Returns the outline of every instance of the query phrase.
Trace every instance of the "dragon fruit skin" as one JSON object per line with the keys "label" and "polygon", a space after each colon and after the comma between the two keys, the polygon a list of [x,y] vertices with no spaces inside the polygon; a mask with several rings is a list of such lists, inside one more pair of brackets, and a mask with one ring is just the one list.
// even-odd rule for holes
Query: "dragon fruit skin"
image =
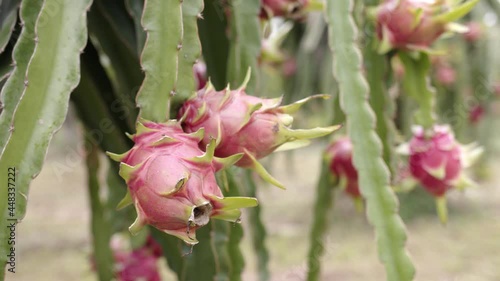
{"label": "dragon fruit skin", "polygon": [[348,137],[343,137],[336,140],[329,145],[326,150],[326,158],[329,164],[329,168],[331,173],[337,177],[342,178],[345,183],[345,192],[354,198],[358,198],[362,196],[359,190],[358,179],[358,175],[357,171],[353,165],[352,160],[352,143]]}
{"label": "dragon fruit skin", "polygon": [[316,128],[308,130],[293,130],[289,128],[294,118],[289,114],[298,110],[310,97],[287,106],[280,106],[281,99],[265,99],[247,95],[244,90],[246,82],[238,90],[230,90],[229,87],[222,91],[216,91],[210,83],[185,103],[179,112],[179,117],[182,121],[185,132],[195,132],[203,128],[205,132],[205,136],[201,143],[201,147],[206,146],[210,140],[216,139],[217,145],[215,151],[215,156],[222,157],[243,153],[243,157],[234,165],[247,168],[254,168],[262,177],[278,187],[283,186],[271,177],[257,161],[257,159],[263,158],[286,143],[293,142],[299,146],[301,140],[323,136],[335,131],[339,126],[334,126],[326,128]]}
{"label": "dragon fruit skin", "polygon": [[211,217],[236,222],[241,214],[238,208],[254,206],[258,203],[256,199],[250,198],[234,197],[224,198],[215,178],[215,169],[225,164],[229,165],[240,157],[229,157],[229,161],[213,158],[214,141],[210,143],[206,153],[199,148],[198,143],[203,137],[203,130],[190,134],[184,133],[179,123],[171,120],[163,124],[142,120],[137,124],[137,134],[131,137],[135,143],[134,147],[129,151],[121,155],[107,153],[115,160],[120,161],[120,174],[126,181],[129,188],[129,195],[121,202],[120,207],[134,203],[138,216],[135,222],[129,229],[132,233],[137,233],[144,225],[149,224],[168,234],[175,236],[190,244],[196,244],[195,232],[197,228],[206,225]]}
{"label": "dragon fruit skin", "polygon": [[409,168],[412,176],[418,180],[427,191],[437,197],[441,197],[451,188],[457,184],[460,179],[462,168],[461,151],[460,146],[455,140],[454,136],[447,126],[441,126],[435,125],[431,135],[427,137],[422,127],[417,127],[409,144],[410,153],[409,160]]}

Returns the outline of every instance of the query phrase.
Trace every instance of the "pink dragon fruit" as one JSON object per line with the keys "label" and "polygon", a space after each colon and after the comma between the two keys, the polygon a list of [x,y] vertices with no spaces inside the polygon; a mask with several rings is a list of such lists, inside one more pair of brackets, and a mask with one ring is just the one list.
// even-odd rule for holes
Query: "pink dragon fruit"
{"label": "pink dragon fruit", "polygon": [[451,67],[447,65],[438,65],[436,72],[436,80],[441,84],[445,86],[449,86],[453,85],[456,80],[456,74],[455,70]]}
{"label": "pink dragon fruit", "polygon": [[469,122],[472,124],[477,124],[481,121],[484,116],[485,112],[484,106],[482,105],[477,105],[473,107],[472,107],[469,112]]}
{"label": "pink dragon fruit", "polygon": [[361,196],[358,186],[358,174],[356,169],[353,165],[352,160],[352,143],[348,137],[343,137],[338,139],[333,142],[327,147],[325,156],[329,164],[329,168],[332,174],[339,178],[345,182],[345,191],[352,197],[356,198]]}
{"label": "pink dragon fruit", "polygon": [[240,159],[242,155],[233,155],[224,159],[214,157],[215,140],[209,141],[205,153],[200,149],[198,144],[203,138],[203,129],[191,134],[184,133],[179,123],[174,120],[162,124],[141,120],[137,125],[137,134],[131,136],[135,144],[131,150],[121,155],[108,153],[112,159],[120,162],[120,174],[127,182],[129,192],[119,206],[121,208],[133,203],[136,209],[138,217],[129,230],[135,235],[144,225],[149,224],[168,234],[176,236],[189,244],[197,244],[195,230],[207,224],[210,218],[214,218],[237,222],[241,214],[239,208],[255,206],[257,202],[255,198],[232,197],[224,198],[216,182],[215,175],[215,170],[231,164]]}
{"label": "pink dragon fruit", "polygon": [[145,248],[138,248],[129,253],[122,252],[115,255],[116,269],[116,276],[118,281],[135,281],[139,280],[150,281],[161,281],[161,277],[159,273],[157,262],[158,258],[153,255]]}
{"label": "pink dragon fruit", "polygon": [[273,17],[282,17],[294,19],[300,19],[304,17],[308,11],[319,10],[323,9],[323,2],[316,0],[261,0],[261,9],[260,18],[267,19]]}
{"label": "pink dragon fruit", "polygon": [[207,82],[207,71],[205,62],[199,61],[194,64],[193,69],[196,85],[197,90],[204,88]]}
{"label": "pink dragon fruit", "polygon": [[463,35],[463,36],[466,41],[471,43],[474,42],[478,41],[481,37],[483,33],[482,27],[480,23],[478,22],[469,22],[467,25],[468,30]]}
{"label": "pink dragon fruit", "polygon": [[408,144],[404,144],[398,148],[398,152],[409,155],[408,164],[408,168],[413,178],[420,183],[423,188],[436,197],[438,215],[443,223],[447,221],[446,194],[447,191],[453,188],[462,189],[466,187],[476,185],[473,181],[469,179],[465,173],[466,168],[470,167],[480,156],[483,152],[482,148],[473,143],[468,145],[462,145],[457,142],[448,125],[436,125],[429,130],[425,130],[420,126],[413,127],[413,136]]}
{"label": "pink dragon fruit", "polygon": [[461,153],[460,145],[455,140],[454,136],[446,126],[435,126],[430,135],[426,135],[424,129],[420,127],[415,128],[413,136],[409,144],[410,153],[409,160],[409,168],[412,176],[418,180],[427,191],[438,197],[442,196],[459,181],[462,168]]}
{"label": "pink dragon fruit", "polygon": [[[226,157],[243,153],[243,157],[234,165],[249,168],[253,168],[262,178],[283,189],[283,185],[267,173],[263,167],[257,160],[266,156],[277,149],[288,149],[309,144],[304,140],[326,135],[336,130],[339,126],[334,126],[326,128],[316,128],[308,130],[292,130],[290,127],[294,118],[289,113],[295,112],[312,97],[304,99],[293,104],[280,107],[281,99],[265,99],[247,95],[245,89],[249,76],[238,90],[230,90],[228,86],[224,91],[216,91],[210,83],[182,105],[179,114],[180,119],[186,132],[196,132],[204,127],[205,135],[201,143],[202,148],[215,139],[216,143],[215,155],[219,157]],[[288,143],[288,147],[283,145]]]}
{"label": "pink dragon fruit", "polygon": [[474,0],[463,3],[456,7],[449,7],[444,0],[386,0],[376,9],[377,29],[377,33],[380,40],[381,40],[380,51],[384,53],[393,48],[407,50],[417,50],[426,49],[447,30],[463,30],[450,23],[468,13],[478,1]]}

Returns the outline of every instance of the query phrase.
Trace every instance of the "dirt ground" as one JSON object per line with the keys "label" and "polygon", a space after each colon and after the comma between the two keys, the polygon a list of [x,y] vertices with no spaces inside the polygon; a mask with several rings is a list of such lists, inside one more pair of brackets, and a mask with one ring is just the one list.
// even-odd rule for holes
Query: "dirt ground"
{"label": "dirt ground", "polygon": [[[89,209],[84,162],[70,145],[77,137],[77,128],[67,127],[56,135],[41,173],[33,182],[29,196],[28,210],[25,219],[18,227],[17,240],[19,246],[16,274],[7,274],[7,280],[48,280],[52,281],[83,280],[96,280],[88,262],[90,253]],[[500,170],[500,161],[495,161],[490,168],[492,177],[478,188],[468,190],[464,193],[453,192],[449,199],[451,210],[448,226],[442,226],[434,214],[425,214],[407,221],[409,236],[408,247],[417,268],[417,281],[489,281],[500,280],[500,176],[492,171]],[[271,254],[270,266],[274,281],[304,280],[308,247],[308,237],[314,199],[315,184],[317,179],[321,146],[316,145],[294,152],[292,163],[284,153],[278,153],[273,159],[273,174],[285,183],[289,190],[285,191],[263,185],[259,191],[265,220],[269,234],[267,244]],[[335,200],[334,215],[327,237],[326,249],[323,261],[323,280],[357,281],[362,280],[385,280],[384,270],[377,257],[373,231],[362,214],[357,213],[348,197],[338,193]],[[257,280],[252,272],[255,265],[247,236],[243,245],[247,258],[247,271],[243,280]],[[165,273],[164,280],[172,280],[169,274]],[[62,169],[63,164],[71,169]]]}

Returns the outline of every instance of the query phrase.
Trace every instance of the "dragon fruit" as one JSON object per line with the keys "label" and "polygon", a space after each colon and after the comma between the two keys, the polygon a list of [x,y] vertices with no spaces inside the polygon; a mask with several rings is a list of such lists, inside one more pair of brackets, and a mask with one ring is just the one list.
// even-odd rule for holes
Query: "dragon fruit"
{"label": "dragon fruit", "polygon": [[323,9],[323,3],[317,0],[261,0],[261,10],[260,17],[263,19],[274,17],[282,17],[294,19],[300,19],[304,17],[308,11],[319,10]]}
{"label": "dragon fruit", "polygon": [[247,95],[244,90],[250,76],[247,74],[247,78],[240,88],[232,90],[228,87],[222,91],[216,91],[209,81],[206,88],[199,91],[184,104],[179,112],[179,116],[183,123],[183,127],[186,132],[196,132],[204,127],[205,135],[201,142],[201,147],[205,146],[215,139],[216,143],[215,153],[216,157],[228,157],[232,155],[244,154],[234,165],[241,167],[252,168],[264,179],[280,188],[284,188],[282,184],[272,177],[257,160],[268,155],[277,149],[289,149],[309,144],[307,139],[324,136],[336,130],[339,126],[306,130],[294,130],[290,128],[294,118],[289,114],[295,112],[306,102],[312,98],[325,97],[324,95],[310,97],[286,106],[280,106],[281,98],[273,99],[266,99]]}
{"label": "dragon fruit", "polygon": [[197,90],[204,88],[206,84],[207,80],[207,75],[206,64],[200,60],[193,65],[193,71],[195,79],[196,85]]}
{"label": "dragon fruit", "polygon": [[157,262],[158,258],[153,255],[145,248],[139,248],[134,250],[130,253],[120,252],[122,253],[115,253],[116,271],[116,276],[118,281],[135,281],[139,280],[150,281],[160,281],[161,277],[159,273]]}
{"label": "dragon fruit", "polygon": [[450,86],[454,84],[456,80],[456,73],[454,69],[448,65],[444,64],[443,65],[439,65],[438,64],[435,76],[436,74],[436,80],[441,84],[445,86]]}
{"label": "dragon fruit", "polygon": [[[357,171],[353,165],[352,160],[352,144],[349,138],[343,137],[332,142],[328,147],[326,156],[329,163],[330,170],[335,176],[340,177],[345,177],[349,183],[349,181],[358,181],[358,176]],[[359,191],[358,194],[350,194],[354,196],[359,196]]]}
{"label": "dragon fruit", "polygon": [[129,192],[119,206],[121,208],[133,203],[136,209],[138,217],[129,229],[131,233],[136,234],[144,225],[149,224],[166,233],[177,237],[189,244],[197,244],[195,231],[208,223],[210,218],[214,218],[237,222],[241,214],[239,208],[255,206],[257,202],[255,198],[233,197],[225,198],[216,182],[215,171],[231,164],[240,159],[242,155],[232,155],[226,158],[217,158],[213,156],[215,145],[215,140],[207,141],[206,153],[202,151],[198,144],[203,138],[204,130],[199,130],[190,134],[184,133],[179,123],[173,120],[160,124],[141,119],[137,125],[137,133],[131,137],[135,143],[131,150],[121,155],[108,153],[112,159],[120,162],[120,175],[126,180]]}
{"label": "dragon fruit", "polygon": [[449,30],[463,31],[468,29],[461,27],[457,29],[457,24],[449,24],[453,21],[460,18],[471,10],[478,0],[474,0],[463,3],[455,7],[451,7],[443,0],[386,0],[376,9],[377,31],[377,35],[381,41],[380,50],[383,54],[393,48],[407,50],[419,50],[426,49],[437,39],[444,33]]}
{"label": "dragon fruit", "polygon": [[339,179],[339,184],[348,195],[352,197],[359,211],[363,209],[363,203],[358,182],[358,174],[356,169],[353,165],[352,158],[352,143],[348,137],[342,137],[332,142],[327,148],[325,154],[325,158],[329,166],[329,170],[335,177]]}
{"label": "dragon fruit", "polygon": [[464,173],[464,170],[475,162],[482,152],[482,149],[474,144],[463,146],[456,142],[453,134],[448,126],[436,125],[431,129],[426,131],[422,127],[418,126],[413,129],[413,136],[408,145],[408,152],[409,154],[408,165],[411,175],[421,184],[423,188],[436,197],[439,216],[443,222],[446,222],[447,213],[445,195],[447,191],[454,187],[461,188],[474,184]]}
{"label": "dragon fruit", "polygon": [[467,25],[468,30],[463,35],[464,39],[468,42],[471,43],[475,42],[479,40],[483,34],[483,29],[482,25],[478,22],[471,22],[467,23]]}
{"label": "dragon fruit", "polygon": [[413,137],[409,144],[410,153],[409,162],[409,168],[413,177],[417,179],[427,191],[438,197],[444,195],[446,191],[455,185],[459,179],[462,168],[461,157],[461,152],[459,144],[455,140],[454,135],[450,132],[448,127],[442,126],[434,126],[432,133],[428,137],[422,127],[415,127]]}

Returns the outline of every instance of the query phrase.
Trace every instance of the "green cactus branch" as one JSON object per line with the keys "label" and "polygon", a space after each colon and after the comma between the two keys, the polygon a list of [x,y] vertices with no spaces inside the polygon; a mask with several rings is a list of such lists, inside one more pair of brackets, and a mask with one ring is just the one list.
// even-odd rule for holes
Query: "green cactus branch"
{"label": "green cactus branch", "polygon": [[260,11],[260,0],[233,0],[231,3],[231,20],[230,51],[227,71],[227,78],[229,82],[233,87],[238,87],[244,80],[249,66],[252,71],[250,80],[246,88],[246,92],[251,94],[257,89],[258,77],[257,59],[260,53],[261,46],[260,35],[260,27],[258,19],[258,15]]}
{"label": "green cactus branch", "polygon": [[315,281],[320,280],[321,266],[321,258],[325,250],[324,237],[328,231],[328,227],[331,223],[330,215],[333,208],[334,192],[337,185],[332,179],[329,170],[329,165],[323,159],[322,164],[320,177],[317,186],[316,197],[316,201],[314,205],[314,212],[313,221],[310,234],[310,245],[308,257],[308,268],[307,281]]}
{"label": "green cactus branch", "polygon": [[334,69],[335,77],[339,83],[339,88],[341,96],[341,105],[347,117],[347,129],[349,136],[353,143],[353,162],[358,172],[361,191],[363,196],[366,200],[368,220],[374,225],[377,238],[379,256],[386,269],[387,279],[393,281],[401,281],[412,280],[414,275],[414,267],[404,246],[407,238],[404,225],[398,214],[398,203],[395,195],[389,186],[389,171],[382,158],[383,153],[380,140],[374,129],[375,123],[375,116],[367,101],[369,89],[361,71],[362,58],[356,43],[358,30],[351,15],[352,11],[353,1],[326,0],[326,16],[329,27],[329,43],[334,55]]}
{"label": "green cactus branch", "polygon": [[430,65],[430,61],[428,55],[424,53],[416,53],[416,57],[406,52],[399,52],[399,56],[404,66],[405,72],[403,80],[403,90],[418,103],[419,107],[415,113],[415,122],[427,129],[432,127],[436,123],[435,106],[435,93],[433,88],[431,88],[428,76]]}
{"label": "green cactus branch", "polygon": [[[28,0],[22,2],[20,13],[21,22],[24,24],[19,38],[13,51],[13,57],[15,64],[14,68],[2,89],[1,95],[3,107],[4,107],[1,115],[0,113],[0,132],[9,132],[12,121],[13,114],[16,107],[23,92],[24,88],[25,76],[28,63],[33,53],[35,46],[34,33],[35,27],[35,23],[41,8],[41,1]],[[10,133],[0,134],[0,152],[4,148]]]}
{"label": "green cactus branch", "polygon": [[99,193],[100,185],[98,177],[99,163],[99,148],[95,145],[88,146],[86,152],[87,156],[86,161],[90,204],[92,212],[91,223],[91,227],[93,242],[93,256],[96,266],[97,273],[100,281],[112,280],[114,276],[113,268],[114,264],[113,254],[110,248],[111,230],[110,225],[105,216],[105,210],[100,198]]}
{"label": "green cactus branch", "polygon": [[177,91],[172,101],[173,109],[177,108],[179,106],[194,93],[196,89],[193,71],[193,66],[197,61],[201,55],[201,44],[198,35],[198,27],[197,23],[198,19],[202,17],[201,14],[204,4],[203,0],[193,0],[189,1],[184,1],[182,5],[183,23],[183,28],[182,47],[179,54],[178,69],[178,79],[176,87]]}
{"label": "green cactus branch", "polygon": [[[270,280],[269,259],[269,253],[265,243],[267,236],[267,232],[264,224],[261,217],[262,215],[262,211],[260,205],[259,205],[248,210],[249,216],[248,220],[251,226],[250,230],[252,234],[252,242],[254,250],[256,254],[257,259],[257,267],[259,279],[261,281],[266,281]],[[257,198],[257,188],[253,176],[254,172],[251,170],[246,170],[244,179],[247,191],[246,196],[253,197]]]}
{"label": "green cactus branch", "polygon": [[141,64],[145,74],[145,78],[141,87],[137,95],[137,103],[140,109],[140,117],[156,122],[164,122],[170,118],[170,98],[178,93],[177,84],[179,73],[179,54],[184,46],[183,43],[183,26],[182,1],[147,0],[145,3],[142,20],[142,24],[147,33],[147,37],[141,57]]}
{"label": "green cactus branch", "polygon": [[[80,80],[79,67],[79,57],[87,41],[86,14],[91,4],[91,0],[60,1],[54,0],[45,0],[41,9],[36,23],[44,23],[36,26],[36,33],[25,33],[26,37],[37,38],[36,47],[27,69],[25,85],[22,89],[22,98],[16,108],[12,118],[12,133],[5,146],[0,157],[0,169],[6,172],[10,166],[16,169],[15,184],[16,194],[15,213],[13,217],[19,221],[23,219],[25,213],[29,186],[32,179],[37,176],[41,169],[48,146],[53,134],[59,129],[66,115],[70,93],[76,86]],[[9,207],[6,200],[1,200],[0,205],[0,212],[4,215],[0,225],[0,255],[1,269],[0,276],[3,276],[8,246],[6,237],[8,229],[6,226]],[[31,12],[37,12],[30,9],[38,6],[36,1],[24,1],[23,5],[24,9],[21,13],[25,21],[32,14],[26,14],[28,5]],[[8,183],[8,176],[5,172],[0,174],[0,181]],[[0,191],[0,198],[7,198],[7,189],[3,187]],[[28,51],[26,56],[32,56]],[[26,44],[25,40],[19,42]]]}
{"label": "green cactus branch", "polygon": [[383,149],[383,158],[392,175],[394,168],[394,140],[395,126],[392,120],[393,110],[394,106],[390,96],[386,88],[385,82],[387,78],[388,69],[385,57],[380,55],[373,47],[375,43],[375,37],[369,37],[366,42],[363,54],[365,59],[366,79],[370,86],[370,91],[369,102],[375,113],[376,117],[376,131],[382,143]]}

